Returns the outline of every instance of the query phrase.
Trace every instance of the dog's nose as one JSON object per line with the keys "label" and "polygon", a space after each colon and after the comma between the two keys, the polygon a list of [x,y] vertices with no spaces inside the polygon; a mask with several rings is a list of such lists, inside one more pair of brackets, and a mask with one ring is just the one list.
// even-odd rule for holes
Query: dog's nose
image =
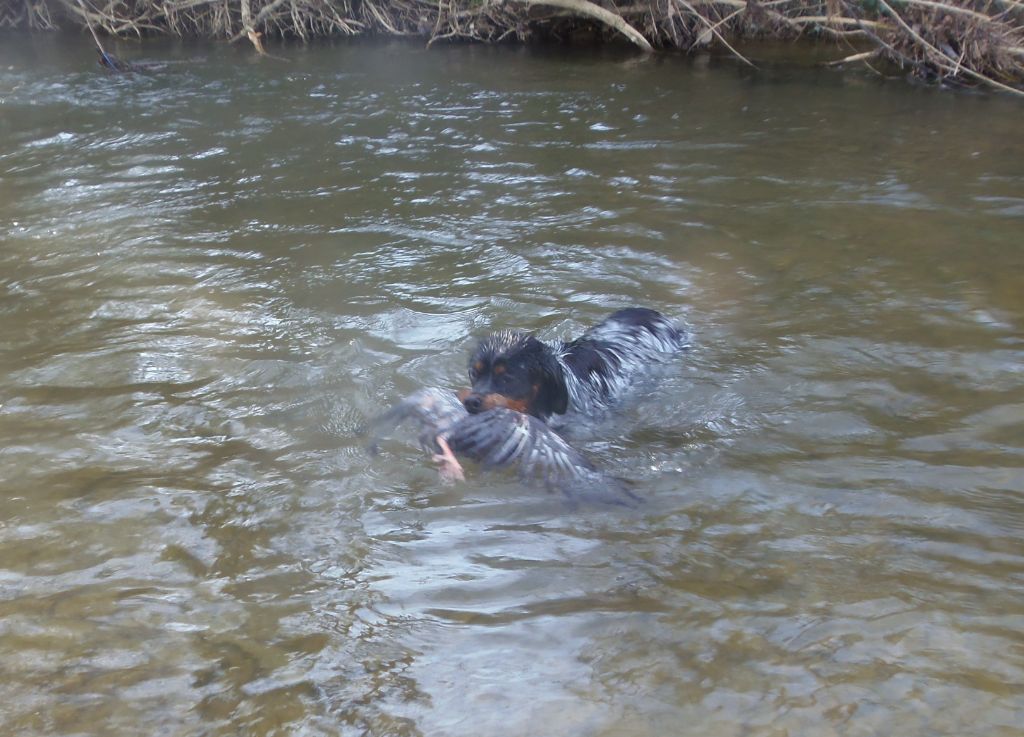
{"label": "dog's nose", "polygon": [[483,401],[481,396],[477,394],[470,394],[463,399],[463,404],[467,411],[472,414],[479,413],[483,407]]}

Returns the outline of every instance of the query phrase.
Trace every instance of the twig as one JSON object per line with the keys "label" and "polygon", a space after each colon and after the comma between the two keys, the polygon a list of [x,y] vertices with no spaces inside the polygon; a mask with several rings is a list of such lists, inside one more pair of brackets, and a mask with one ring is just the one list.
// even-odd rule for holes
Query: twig
{"label": "twig", "polygon": [[109,54],[103,46],[92,24],[88,9],[84,5],[83,0],[76,0],[81,10],[82,16],[94,40],[94,42],[100,55],[100,64],[113,71],[120,72],[125,72],[132,71],[133,67],[129,64],[124,62]]}
{"label": "twig", "polygon": [[739,15],[747,11],[745,8],[741,8],[734,11],[717,22],[704,33],[715,33],[718,28]]}
{"label": "twig", "polygon": [[81,9],[82,15],[97,47],[102,56],[107,57],[107,54],[94,29],[91,22],[88,11],[82,0],[76,0]]}
{"label": "twig", "polygon": [[830,61],[825,63],[826,66],[837,66],[853,62],[866,60],[881,53],[881,49],[875,49],[868,51],[859,53],[848,56],[841,59]]}
{"label": "twig", "polygon": [[795,16],[786,18],[790,23],[803,24],[812,23],[825,25],[830,24],[852,26],[885,27],[886,23],[839,16]]}
{"label": "twig", "polygon": [[234,43],[243,37],[247,37],[251,31],[255,31],[258,26],[279,7],[287,0],[275,0],[264,8],[253,18],[251,18],[247,24],[247,16],[251,15],[251,11],[249,5],[249,0],[242,0],[241,4],[242,12],[242,29],[229,39],[229,43]]}
{"label": "twig", "polygon": [[715,28],[708,19],[696,11],[696,9],[686,0],[676,0],[676,2],[689,10],[701,21],[708,26],[709,31],[731,52],[742,61],[751,67],[757,69],[756,65],[749,60],[728,43],[725,39]]}

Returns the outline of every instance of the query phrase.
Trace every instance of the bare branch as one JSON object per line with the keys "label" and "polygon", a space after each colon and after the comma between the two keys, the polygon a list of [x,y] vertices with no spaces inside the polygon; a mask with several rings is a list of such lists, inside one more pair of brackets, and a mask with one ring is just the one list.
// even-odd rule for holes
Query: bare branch
{"label": "bare branch", "polygon": [[641,49],[650,52],[654,50],[646,38],[620,16],[597,5],[587,0],[512,0],[529,6],[540,5],[562,8],[584,16],[590,17],[607,25],[625,36]]}

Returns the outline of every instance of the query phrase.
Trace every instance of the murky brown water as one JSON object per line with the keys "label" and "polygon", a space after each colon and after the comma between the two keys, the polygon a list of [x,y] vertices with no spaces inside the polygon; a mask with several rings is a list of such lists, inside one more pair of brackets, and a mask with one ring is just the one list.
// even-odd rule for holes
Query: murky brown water
{"label": "murky brown water", "polygon": [[[826,71],[748,73],[725,64],[491,49],[362,44],[285,49],[290,62],[254,61],[246,47],[150,45],[119,50],[168,62],[158,74],[113,79],[97,72],[84,39],[5,37],[0,42],[0,730],[5,734],[604,736],[1024,735],[1024,142],[1018,101],[924,90]],[[577,442],[600,466],[636,480],[641,509],[567,508],[558,499],[492,474],[444,489],[414,445],[395,442],[370,459],[352,434],[365,417],[418,386],[459,386],[472,338],[500,326],[532,329],[547,337],[572,335],[622,304],[655,305],[692,327],[696,346],[661,385]]]}

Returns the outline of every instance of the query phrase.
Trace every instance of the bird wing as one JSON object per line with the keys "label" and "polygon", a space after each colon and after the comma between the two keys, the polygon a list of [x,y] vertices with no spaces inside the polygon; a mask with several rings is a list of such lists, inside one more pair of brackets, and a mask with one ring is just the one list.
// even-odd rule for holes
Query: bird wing
{"label": "bird wing", "polygon": [[401,400],[385,412],[372,420],[359,433],[370,436],[370,450],[375,450],[378,443],[396,429],[407,422],[415,426],[419,433],[419,440],[425,451],[431,453],[436,453],[440,450],[436,442],[436,437],[460,420],[469,416],[467,411],[454,393],[435,388],[428,388],[416,392]]}
{"label": "bird wing", "polygon": [[600,471],[584,456],[539,419],[507,408],[497,408],[470,415],[453,392],[430,388],[413,393],[367,424],[360,433],[370,436],[369,448],[375,451],[377,443],[403,424],[410,423],[416,427],[420,444],[427,453],[436,455],[444,451],[437,439],[442,438],[454,454],[476,461],[485,468],[512,468],[524,483],[562,492],[572,501],[588,501],[633,506],[641,500],[627,488],[624,482]]}
{"label": "bird wing", "polygon": [[485,468],[514,468],[524,483],[543,486],[548,489],[560,491],[572,500],[633,505],[640,499],[625,487],[623,482],[600,471],[584,456],[537,418],[505,408],[497,408],[477,414],[466,415],[441,434],[455,454],[477,461]]}

